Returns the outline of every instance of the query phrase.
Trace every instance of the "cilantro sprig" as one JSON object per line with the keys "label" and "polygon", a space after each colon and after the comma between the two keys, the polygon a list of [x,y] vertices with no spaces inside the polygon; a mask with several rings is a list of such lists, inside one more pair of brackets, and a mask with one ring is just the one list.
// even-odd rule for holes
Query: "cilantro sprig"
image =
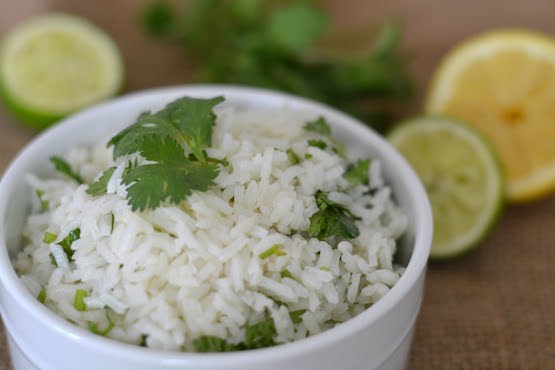
{"label": "cilantro sprig", "polygon": [[[195,190],[204,191],[213,185],[213,181],[219,173],[218,164],[222,161],[215,161],[208,157],[204,149],[210,144],[216,116],[213,111],[214,107],[224,101],[223,96],[209,99],[202,99],[183,97],[172,102],[156,113],[146,112],[142,113],[135,123],[121,131],[109,141],[108,145],[113,147],[114,159],[131,154],[138,153],[149,162],[141,165],[130,162],[122,178],[122,183],[127,186],[127,199],[133,211],[142,211],[156,208],[166,200],[177,205]],[[95,197],[106,193],[107,185],[115,170],[114,166],[105,171],[99,179],[88,188],[87,193]]]}
{"label": "cilantro sprig", "polygon": [[335,236],[347,239],[351,239],[355,238],[359,235],[359,231],[355,223],[354,217],[346,207],[330,200],[322,191],[318,191],[315,196],[317,205],[319,210],[310,217],[310,225],[308,231],[310,235],[321,240],[327,239],[328,237]]}

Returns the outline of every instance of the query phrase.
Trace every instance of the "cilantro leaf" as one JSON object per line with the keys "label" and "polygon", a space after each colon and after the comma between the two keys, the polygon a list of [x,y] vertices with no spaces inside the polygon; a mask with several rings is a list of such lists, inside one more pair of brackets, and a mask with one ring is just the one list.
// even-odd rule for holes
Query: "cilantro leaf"
{"label": "cilantro leaf", "polygon": [[51,158],[50,156],[50,161],[54,164],[55,168],[57,171],[66,175],[78,182],[79,184],[83,184],[84,182],[82,178],[79,174],[72,170],[72,169],[68,162],[66,161],[62,158],[58,156],[52,156]]}
{"label": "cilantro leaf", "polygon": [[316,120],[308,122],[302,127],[307,131],[315,132],[316,133],[327,136],[331,136],[331,129],[329,125],[324,117],[320,116]]}
{"label": "cilantro leaf", "polygon": [[99,179],[95,182],[89,186],[89,187],[86,191],[87,194],[94,196],[98,196],[107,193],[107,185],[113,174],[116,168],[115,167],[111,167],[103,173]]}
{"label": "cilantro leaf", "polygon": [[275,244],[271,246],[271,247],[259,254],[259,258],[262,260],[267,258],[273,255],[282,256],[286,254],[283,250],[282,251],[279,244]]}
{"label": "cilantro leaf", "polygon": [[71,248],[72,245],[74,241],[80,239],[80,232],[81,232],[80,228],[76,228],[72,230],[71,230],[67,236],[57,244],[61,246],[63,249],[67,257],[70,262],[73,260],[73,255],[75,251]]}
{"label": "cilantro leaf", "polygon": [[40,202],[42,211],[48,211],[49,207],[49,201],[44,199],[43,197],[44,195],[44,191],[40,190],[36,190],[36,194]]}
{"label": "cilantro leaf", "polygon": [[354,222],[354,218],[348,210],[343,206],[328,199],[322,191],[318,191],[315,196],[317,205],[319,209],[317,212],[310,217],[310,225],[308,231],[310,235],[319,239],[323,240],[331,236],[336,236],[348,239],[356,238],[359,234],[359,231]]}
{"label": "cilantro leaf", "polygon": [[74,306],[75,309],[79,311],[85,311],[87,310],[87,306],[83,299],[88,296],[88,292],[86,290],[78,289],[77,289],[75,293]]}
{"label": "cilantro leaf", "polygon": [[87,321],[89,331],[93,333],[98,335],[105,336],[112,330],[115,325],[111,318],[109,314],[109,307],[105,305],[105,314],[108,321],[108,323],[107,327],[101,330],[97,327],[96,323],[91,321]]}
{"label": "cilantro leaf", "polygon": [[267,25],[267,31],[272,40],[278,45],[289,51],[296,53],[300,52],[312,45],[317,38],[321,36],[326,25],[327,19],[324,13],[313,7],[303,3],[295,3],[277,10],[269,17]]}
{"label": "cilantro leaf", "polygon": [[227,343],[226,340],[215,336],[202,336],[193,340],[193,345],[196,351],[201,353],[210,352],[227,352],[234,351],[239,349],[234,346]]}
{"label": "cilantro leaf", "polygon": [[348,167],[346,173],[345,171],[344,177],[349,183],[351,187],[355,187],[359,185],[368,184],[368,170],[371,160],[369,159],[361,159],[356,162]]}
{"label": "cilantro leaf", "polygon": [[37,299],[39,302],[44,304],[44,303],[46,299],[46,291],[43,287],[37,296]]}
{"label": "cilantro leaf", "polygon": [[[193,346],[197,352],[227,352],[263,348],[279,344],[273,339],[277,333],[273,319],[269,317],[255,324],[247,324],[245,331],[245,341],[235,344],[227,343],[226,339],[208,335],[199,337],[193,340]],[[292,321],[299,324],[300,317],[306,310],[297,310],[290,313]]]}
{"label": "cilantro leaf", "polygon": [[131,169],[123,178],[123,183],[129,185],[127,197],[133,211],[157,208],[164,201],[169,198],[170,202],[178,204],[195,190],[205,191],[211,186],[218,173],[217,165],[194,162],[187,158],[181,146],[175,141],[171,139],[165,139],[158,136],[154,136],[144,140],[140,153],[145,158],[156,163],[142,165]]}
{"label": "cilantro leaf", "polygon": [[290,162],[294,165],[299,164],[300,162],[299,156],[290,148],[286,150],[286,153]]}
{"label": "cilantro leaf", "polygon": [[245,345],[247,349],[252,349],[268,347],[277,344],[274,339],[274,335],[276,334],[276,330],[274,322],[271,317],[254,324],[247,324],[245,332]]}
{"label": "cilantro leaf", "polygon": [[298,324],[303,321],[301,316],[306,312],[306,309],[299,309],[301,310],[291,311],[290,313],[290,317],[292,321],[294,324]]}
{"label": "cilantro leaf", "polygon": [[205,161],[202,149],[210,144],[213,126],[215,122],[215,115],[212,110],[215,106],[223,101],[224,97],[217,97],[210,99],[201,99],[184,97],[167,104],[165,108],[155,113],[145,112],[140,115],[137,122],[120,132],[109,141],[108,146],[114,146],[114,158],[133,153],[149,148],[145,146],[145,140],[154,137],[162,138],[168,137],[174,140],[183,147],[187,147],[199,161]]}
{"label": "cilantro leaf", "polygon": [[327,147],[327,143],[321,140],[311,139],[308,140],[308,145],[311,146],[319,148],[323,150]]}

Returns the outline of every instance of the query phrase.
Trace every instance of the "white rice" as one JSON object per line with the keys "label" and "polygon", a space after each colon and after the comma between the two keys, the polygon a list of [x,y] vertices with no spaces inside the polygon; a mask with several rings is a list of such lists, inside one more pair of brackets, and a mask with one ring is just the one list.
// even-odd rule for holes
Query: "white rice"
{"label": "white rice", "polygon": [[[246,324],[272,316],[276,327],[278,343],[297,340],[330,328],[353,317],[378,300],[396,283],[403,271],[402,267],[393,264],[397,238],[405,231],[406,218],[392,200],[390,188],[382,180],[379,161],[373,159],[368,170],[370,182],[344,193],[347,184],[342,175],[350,161],[335,154],[329,144],[326,150],[308,146],[307,139],[329,140],[303,129],[303,123],[316,117],[303,112],[283,111],[241,111],[225,106],[219,109],[209,156],[229,161],[229,165],[222,168],[213,188],[205,192],[195,192],[180,206],[167,204],[152,211],[133,213],[125,198],[126,188],[120,183],[129,155],[114,162],[104,140],[90,148],[73,148],[65,157],[89,184],[110,166],[117,166],[105,196],[93,197],[86,194],[87,186],[62,177],[41,179],[29,174],[31,191],[42,190],[50,208],[42,213],[37,199],[24,231],[26,246],[13,261],[22,281],[34,296],[44,289],[48,308],[85,329],[91,321],[101,330],[109,325],[105,307],[109,307],[114,326],[107,336],[121,341],[138,344],[145,338],[147,347],[193,352],[192,340],[204,335],[215,335],[237,344],[244,339]],[[311,216],[318,210],[314,196],[317,190],[328,192],[330,199],[346,206],[358,219],[359,237],[334,246],[306,235]],[[72,244],[74,262],[69,262],[58,242],[78,226],[82,236]],[[86,312],[77,311],[74,306],[76,288],[88,291]],[[262,259],[258,256],[276,243],[285,254]],[[292,166],[285,151],[290,148],[300,156],[300,163]],[[288,312],[305,309],[298,324],[292,322]],[[47,244],[42,241],[45,231],[58,235],[55,243]],[[280,276],[286,269],[294,278]],[[59,266],[51,264],[50,252]],[[313,155],[305,160],[304,153]]]}

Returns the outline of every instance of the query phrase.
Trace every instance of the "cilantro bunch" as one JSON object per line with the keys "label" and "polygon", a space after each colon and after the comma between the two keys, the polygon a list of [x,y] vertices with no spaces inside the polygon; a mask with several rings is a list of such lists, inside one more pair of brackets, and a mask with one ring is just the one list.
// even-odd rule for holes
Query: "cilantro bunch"
{"label": "cilantro bunch", "polygon": [[284,91],[308,97],[334,106],[356,116],[375,128],[382,129],[393,119],[393,111],[387,108],[392,102],[403,101],[410,95],[411,87],[404,59],[397,50],[401,29],[398,23],[391,21],[384,24],[375,35],[353,35],[352,40],[342,40],[342,44],[358,39],[374,37],[374,42],[356,48],[356,53],[338,52],[335,45],[324,47],[322,40],[329,31],[329,17],[316,1],[284,0],[190,0],[179,2],[182,7],[171,7],[162,0],[158,0],[145,9],[142,19],[143,26],[151,35],[181,44],[186,52],[196,63],[195,80],[210,82],[246,84]]}

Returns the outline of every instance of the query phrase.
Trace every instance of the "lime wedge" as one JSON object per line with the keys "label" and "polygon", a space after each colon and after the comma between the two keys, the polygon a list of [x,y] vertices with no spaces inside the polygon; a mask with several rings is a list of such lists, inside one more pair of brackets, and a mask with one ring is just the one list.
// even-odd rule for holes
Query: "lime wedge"
{"label": "lime wedge", "polygon": [[121,55],[117,47],[110,37],[98,28],[82,18],[64,14],[45,14],[31,19],[17,26],[6,35],[0,46],[0,90],[7,105],[18,119],[36,128],[43,128],[55,121],[71,113],[116,94],[122,86],[124,72]]}
{"label": "lime wedge", "polygon": [[434,237],[430,257],[438,259],[455,257],[468,251],[480,244],[489,233],[500,217],[505,202],[504,181],[500,165],[494,152],[487,141],[473,129],[466,125],[448,118],[438,117],[421,117],[400,124],[389,134],[388,139],[407,159],[420,177],[428,193],[434,214]]}

